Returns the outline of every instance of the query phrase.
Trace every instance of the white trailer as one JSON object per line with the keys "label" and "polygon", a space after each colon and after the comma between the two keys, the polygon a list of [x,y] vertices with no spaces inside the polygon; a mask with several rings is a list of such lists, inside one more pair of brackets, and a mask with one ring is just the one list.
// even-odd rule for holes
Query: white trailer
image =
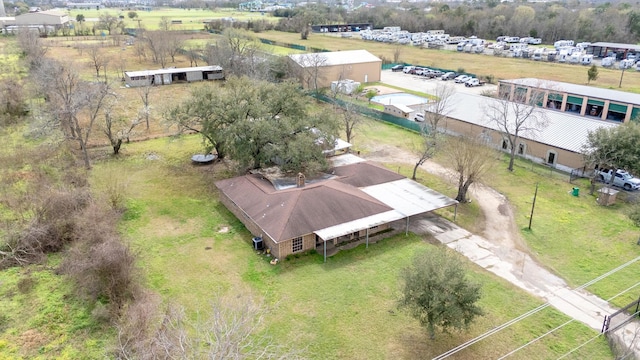
{"label": "white trailer", "polygon": [[586,55],[582,55],[580,62],[583,65],[591,65],[593,60],[593,58],[594,56],[590,54],[584,54]]}
{"label": "white trailer", "polygon": [[623,59],[625,60],[621,60],[618,65],[619,69],[627,69],[631,68],[635,64],[635,60],[627,59]]}
{"label": "white trailer", "polygon": [[610,57],[606,57],[601,60],[601,66],[604,67],[612,67],[615,62],[616,58],[611,56]]}
{"label": "white trailer", "polygon": [[581,54],[577,52],[574,52],[568,56],[567,61],[572,64],[578,64],[581,60]]}

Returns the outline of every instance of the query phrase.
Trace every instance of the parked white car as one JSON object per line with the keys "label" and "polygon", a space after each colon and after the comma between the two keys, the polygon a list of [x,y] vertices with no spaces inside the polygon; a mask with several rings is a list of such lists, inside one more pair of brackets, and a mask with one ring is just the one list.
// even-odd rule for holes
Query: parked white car
{"label": "parked white car", "polygon": [[473,77],[471,77],[467,75],[460,75],[454,79],[455,83],[464,83],[472,78]]}

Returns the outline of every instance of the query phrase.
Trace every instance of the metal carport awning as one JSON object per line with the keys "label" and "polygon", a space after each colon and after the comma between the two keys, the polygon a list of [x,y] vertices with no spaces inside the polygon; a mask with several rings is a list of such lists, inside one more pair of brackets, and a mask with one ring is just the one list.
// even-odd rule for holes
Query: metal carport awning
{"label": "metal carport awning", "polygon": [[367,229],[366,240],[366,246],[368,246],[368,229],[372,227],[384,224],[404,218],[404,215],[394,210],[390,210],[385,212],[344,223],[313,232],[323,240],[324,250],[324,260],[326,263],[326,242],[329,240],[358,231]]}
{"label": "metal carport awning", "polygon": [[381,202],[392,208],[393,210],[319,230],[314,233],[324,240],[324,259],[326,263],[326,239],[331,239],[357,231],[367,229],[367,247],[368,245],[368,228],[398,220],[403,218],[407,218],[407,233],[409,224],[409,217],[412,216],[429,212],[442,208],[458,204],[457,200],[448,197],[410,179],[402,179],[361,188],[359,189]]}

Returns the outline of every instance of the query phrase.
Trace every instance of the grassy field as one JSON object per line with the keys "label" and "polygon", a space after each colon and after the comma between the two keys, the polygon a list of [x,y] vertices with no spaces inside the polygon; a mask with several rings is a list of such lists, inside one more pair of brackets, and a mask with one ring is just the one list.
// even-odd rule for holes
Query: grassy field
{"label": "grassy field", "polygon": [[263,19],[272,22],[279,20],[273,17],[269,14],[264,14],[253,12],[240,11],[236,9],[222,8],[211,10],[164,8],[155,8],[151,11],[135,10],[130,10],[114,8],[108,8],[99,10],[73,10],[67,11],[71,19],[75,19],[78,14],[83,14],[88,23],[84,26],[92,27],[90,23],[97,20],[101,14],[107,13],[119,16],[124,16],[125,27],[132,28],[138,28],[138,21],[130,19],[127,14],[131,11],[135,11],[140,19],[140,26],[148,30],[157,30],[163,17],[173,20],[181,20],[183,24],[172,24],[171,30],[204,30],[204,23],[210,20],[231,18],[237,21],[254,21]]}
{"label": "grassy field", "polygon": [[[117,185],[128,198],[128,210],[120,229],[140,255],[147,285],[166,299],[185,307],[190,318],[195,318],[215,294],[257,293],[273,308],[262,331],[281,342],[305,348],[307,357],[321,359],[343,359],[430,358],[540,305],[540,301],[469,263],[470,277],[483,284],[482,306],[487,314],[467,331],[429,340],[416,321],[395,309],[397,274],[415,252],[432,250],[431,238],[397,236],[370,246],[340,253],[324,264],[319,255],[302,256],[272,267],[266,258],[255,254],[250,247],[251,234],[218,201],[213,181],[233,175],[222,165],[195,167],[188,161],[192,154],[201,152],[201,143],[197,135],[179,138],[162,138],[123,145],[121,157],[111,158],[109,148],[97,146],[91,150],[95,159],[90,181],[96,194]],[[627,203],[601,209],[586,192],[586,184],[578,183],[582,190],[580,198],[568,194],[573,185],[558,177],[549,175],[549,170],[518,159],[515,173],[507,173],[504,160],[487,182],[506,195],[515,206],[519,227],[526,227],[535,182],[541,183],[532,231],[523,231],[535,256],[574,285],[579,285],[640,254],[635,243],[638,233],[625,216]],[[68,284],[52,271],[59,260],[55,255],[44,265],[0,272],[0,358],[102,358],[107,344],[115,338],[113,332],[92,320],[86,305],[73,299]],[[568,320],[565,316],[549,308],[452,358],[494,359]],[[516,354],[513,358],[530,359],[556,358],[597,334],[576,322]],[[355,146],[366,154],[369,144],[382,143],[409,148],[415,135],[397,127],[368,120],[356,131]],[[135,138],[148,139],[168,134],[161,120],[162,109],[182,99],[195,85],[180,84],[152,89],[152,128],[140,131]],[[637,265],[588,289],[606,299],[630,286],[639,269]],[[87,58],[66,39],[52,38],[51,56],[77,59],[85,78],[93,75]],[[475,202],[459,207],[458,222],[472,231],[479,231],[483,219]],[[598,339],[568,358],[608,359],[612,357],[605,340]],[[122,116],[134,116],[142,104],[135,89],[119,88]],[[150,61],[137,59],[130,48],[107,47],[114,60],[122,57],[130,70],[154,66]],[[25,142],[22,128],[1,133],[5,151],[14,151]],[[449,183],[421,172],[419,181],[452,197],[456,190]],[[411,170],[408,164],[387,164],[407,176]],[[633,296],[627,295],[613,301],[619,305],[626,304]],[[120,76],[115,63],[108,76],[115,78]],[[180,58],[175,66],[188,66],[188,61]],[[445,210],[441,215],[452,219],[451,210]],[[103,141],[96,135],[94,145]]]}
{"label": "grassy field", "polygon": [[[435,356],[453,346],[539,305],[539,301],[470,264],[471,277],[484,285],[482,305],[488,313],[467,333],[456,333],[430,342],[414,320],[396,310],[394,302],[397,291],[397,274],[416,251],[429,251],[431,245],[416,236],[399,236],[371,245],[367,250],[363,246],[334,256],[324,264],[320,255],[301,256],[272,267],[266,258],[252,252],[249,242],[252,235],[218,202],[211,183],[216,179],[230,176],[223,166],[195,167],[188,162],[189,155],[198,150],[199,139],[194,136],[178,140],[159,139],[127,146],[122,158],[109,160],[96,164],[92,174],[94,188],[98,191],[112,181],[115,172],[128,174],[119,180],[125,186],[131,211],[123,225],[123,231],[142,256],[141,262],[152,289],[187,308],[190,315],[207,306],[207,299],[219,292],[253,291],[262,294],[273,307],[264,331],[279,339],[291,339],[305,348],[308,357],[322,359],[350,359],[423,358]],[[476,346],[458,358],[467,358],[472,353],[479,358],[493,358],[567,320],[563,315],[549,309],[490,341]],[[559,356],[596,333],[577,324],[552,341],[554,346],[542,343],[527,350],[523,358],[546,358]],[[590,350],[596,359],[610,356],[603,341]]]}
{"label": "grassy field", "polygon": [[[260,294],[272,308],[262,331],[280,342],[288,341],[304,349],[306,357],[321,359],[408,359],[433,357],[464,341],[487,331],[541,304],[538,300],[472,264],[468,265],[471,278],[484,286],[481,304],[486,314],[467,331],[439,337],[432,342],[414,320],[395,309],[398,271],[409,262],[415,252],[432,250],[431,239],[400,235],[371,245],[340,253],[323,264],[321,255],[301,256],[272,267],[266,258],[253,252],[250,245],[251,233],[218,202],[212,182],[231,175],[223,165],[193,166],[189,160],[190,155],[200,150],[200,140],[196,135],[176,139],[164,138],[125,145],[119,158],[109,158],[107,148],[93,150],[94,157],[103,159],[95,162],[91,175],[91,186],[97,194],[117,186],[129,200],[121,231],[140,255],[140,263],[149,287],[166,300],[184,307],[194,320],[214,295],[250,292]],[[0,314],[9,314],[0,320],[0,355],[11,358],[76,358],[81,351],[85,358],[99,358],[114,334],[94,322],[81,302],[70,301],[61,307],[58,302],[69,297],[68,284],[48,270],[55,267],[57,260],[54,256],[45,268],[29,267],[0,273]],[[505,353],[567,321],[565,316],[548,307],[539,313],[458,354],[454,359],[490,359]],[[598,333],[577,323],[572,324],[518,353],[514,358],[543,359],[559,357]],[[609,359],[611,355],[605,340],[599,339],[577,352],[573,358]],[[381,136],[402,134],[401,129],[371,121],[364,123],[360,146],[374,139],[366,139],[365,134],[373,132]],[[426,184],[449,194],[454,189],[422,172],[419,177]],[[460,211],[460,219],[473,218],[474,208]],[[31,288],[19,284],[25,278],[37,279]]]}

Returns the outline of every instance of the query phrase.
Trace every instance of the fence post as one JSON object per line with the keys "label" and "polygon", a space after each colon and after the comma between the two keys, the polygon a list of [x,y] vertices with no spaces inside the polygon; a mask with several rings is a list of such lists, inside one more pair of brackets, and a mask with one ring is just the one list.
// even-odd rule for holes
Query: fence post
{"label": "fence post", "polygon": [[605,315],[604,318],[603,325],[601,331],[602,335],[603,334],[607,331],[608,331],[609,326],[608,322],[610,318],[608,317],[610,316]]}

